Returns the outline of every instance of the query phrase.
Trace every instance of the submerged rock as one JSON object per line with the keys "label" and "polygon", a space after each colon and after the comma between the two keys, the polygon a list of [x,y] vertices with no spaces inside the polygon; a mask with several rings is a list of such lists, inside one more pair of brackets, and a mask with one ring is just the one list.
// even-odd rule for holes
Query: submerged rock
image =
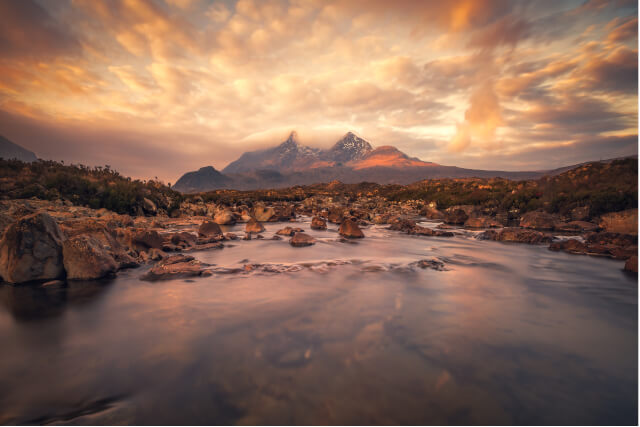
{"label": "submerged rock", "polygon": [[307,234],[300,232],[296,232],[293,236],[289,241],[290,245],[294,247],[301,247],[310,246],[316,243],[315,239],[311,236]]}
{"label": "submerged rock", "polygon": [[64,275],[62,248],[63,235],[57,223],[47,213],[35,213],[24,217],[10,225],[6,230],[0,243],[0,275],[6,282],[21,283],[36,280],[50,280],[59,278]]}
{"label": "submerged rock", "polygon": [[67,275],[67,279],[76,280],[90,280],[99,279],[114,274],[118,267],[118,265],[113,257],[103,245],[96,239],[92,237],[84,235],[80,235],[69,238],[63,242],[63,263]]}
{"label": "submerged rock", "polygon": [[341,223],[339,230],[339,235],[349,238],[364,238],[365,236],[364,234],[356,223],[350,219],[346,219]]}
{"label": "submerged rock", "polygon": [[414,263],[410,264],[411,265],[424,269],[431,269],[439,271],[444,271],[446,270],[445,265],[442,261],[435,259],[423,259],[425,260],[420,260]]}

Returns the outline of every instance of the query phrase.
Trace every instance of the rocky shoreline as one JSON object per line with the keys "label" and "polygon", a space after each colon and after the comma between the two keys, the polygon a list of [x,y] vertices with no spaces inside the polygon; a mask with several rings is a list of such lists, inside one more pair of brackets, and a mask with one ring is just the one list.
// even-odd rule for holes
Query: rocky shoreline
{"label": "rocky shoreline", "polygon": [[[391,202],[383,199],[362,197],[354,201],[314,197],[295,202],[281,202],[225,205],[199,200],[183,202],[180,217],[120,215],[104,209],[96,210],[59,201],[25,200],[6,200],[0,202],[0,224],[3,234],[0,243],[0,276],[9,283],[47,282],[58,280],[90,280],[111,277],[121,270],[147,264],[153,265],[143,276],[142,280],[159,280],[177,277],[199,277],[213,274],[208,266],[183,253],[196,250],[221,250],[230,241],[241,238],[233,233],[224,233],[221,226],[245,223],[243,240],[264,239],[264,222],[289,222],[269,238],[301,248],[315,244],[315,239],[304,231],[296,217],[312,217],[310,229],[325,230],[328,223],[338,225],[340,238],[346,241],[365,237],[364,229],[372,224],[388,225],[388,229],[410,235],[428,237],[453,237],[452,229],[461,228],[480,231],[476,238],[495,241],[547,245],[550,250],[576,254],[604,256],[625,261],[625,270],[637,273],[637,209],[607,214],[588,222],[584,212],[572,212],[571,217],[564,218],[539,211],[529,212],[521,216],[516,224],[501,215],[487,215],[478,208],[470,205],[456,206],[441,211],[432,205],[423,206],[419,201]],[[424,220],[443,221],[436,227],[426,227],[418,224]]]}

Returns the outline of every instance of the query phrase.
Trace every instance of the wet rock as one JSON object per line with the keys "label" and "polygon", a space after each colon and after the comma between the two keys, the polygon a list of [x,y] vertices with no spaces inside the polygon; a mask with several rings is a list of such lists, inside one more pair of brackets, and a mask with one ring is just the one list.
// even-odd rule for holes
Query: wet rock
{"label": "wet rock", "polygon": [[465,221],[464,226],[468,228],[497,228],[502,226],[501,224],[492,218],[484,216],[479,216],[475,217],[470,217]]}
{"label": "wet rock", "polygon": [[414,235],[426,236],[445,237],[452,237],[455,235],[453,232],[441,230],[436,230],[425,227],[417,226],[416,226],[409,230],[407,234]]}
{"label": "wet rock", "polygon": [[283,238],[277,235],[273,235],[270,240],[282,240]]}
{"label": "wet rock", "polygon": [[150,281],[172,279],[186,277],[194,277],[210,275],[204,268],[204,265],[190,256],[180,254],[170,256],[157,263],[146,273],[140,279]]}
{"label": "wet rock", "polygon": [[395,219],[390,220],[391,225],[387,228],[390,230],[397,231],[411,232],[410,231],[417,226],[416,225],[415,221],[407,219],[397,218],[393,218]]}
{"label": "wet rock", "polygon": [[288,226],[276,232],[277,235],[292,236],[296,233],[305,231],[301,228],[293,228]]}
{"label": "wet rock", "polygon": [[365,238],[364,234],[359,227],[354,221],[350,219],[346,219],[341,223],[339,230],[339,234],[344,237],[351,238]]}
{"label": "wet rock", "polygon": [[296,232],[293,236],[289,241],[290,245],[294,247],[301,247],[310,246],[315,244],[315,239],[311,236],[302,232]]}
{"label": "wet rock", "polygon": [[325,220],[315,215],[312,219],[311,223],[310,228],[316,230],[325,230],[327,229],[327,225]]}
{"label": "wet rock", "polygon": [[520,222],[520,226],[524,228],[542,230],[553,230],[555,226],[556,222],[559,222],[557,216],[541,211],[534,211],[532,212],[528,212],[522,215]]}
{"label": "wet rock", "polygon": [[238,236],[234,233],[229,232],[224,235],[227,240],[237,240],[238,238]]}
{"label": "wet rock", "polygon": [[0,275],[6,282],[19,283],[35,280],[50,280],[59,278],[64,275],[62,248],[63,235],[57,223],[47,213],[35,213],[24,217],[13,223],[7,228],[0,243]]}
{"label": "wet rock", "polygon": [[338,210],[333,210],[328,213],[327,220],[332,223],[338,224],[342,223],[344,219],[343,214],[344,213]]}
{"label": "wet rock", "polygon": [[253,218],[252,218],[246,223],[245,230],[248,233],[260,233],[264,231],[265,231],[265,229],[263,225],[255,219]]}
{"label": "wet rock", "polygon": [[578,254],[584,254],[588,253],[588,249],[587,245],[583,242],[576,239],[568,239],[560,241],[551,243],[549,249],[555,251],[564,251],[569,253]]}
{"label": "wet rock", "polygon": [[218,223],[213,221],[205,221],[198,227],[198,235],[204,237],[220,236],[224,234],[223,233]]}
{"label": "wet rock", "polygon": [[526,243],[530,244],[549,243],[553,240],[550,235],[533,230],[516,228],[505,228],[500,230],[488,230],[480,234],[477,238],[483,240],[490,240],[508,242]]}
{"label": "wet rock", "polygon": [[638,209],[630,209],[624,211],[609,213],[601,216],[599,225],[603,230],[610,232],[635,235],[638,234]]}
{"label": "wet rock", "polygon": [[420,215],[432,220],[440,220],[445,218],[445,214],[434,207],[426,206],[419,212]]}
{"label": "wet rock", "polygon": [[638,258],[635,254],[627,260],[624,267],[624,270],[629,272],[638,273]]}
{"label": "wet rock", "polygon": [[461,225],[465,223],[469,216],[463,209],[451,209],[446,211],[445,215],[444,220],[447,224],[452,224]]}
{"label": "wet rock", "polygon": [[67,275],[67,279],[74,280],[94,280],[113,275],[118,268],[118,265],[107,249],[96,238],[84,235],[78,235],[65,240],[62,245],[63,251],[63,264]]}

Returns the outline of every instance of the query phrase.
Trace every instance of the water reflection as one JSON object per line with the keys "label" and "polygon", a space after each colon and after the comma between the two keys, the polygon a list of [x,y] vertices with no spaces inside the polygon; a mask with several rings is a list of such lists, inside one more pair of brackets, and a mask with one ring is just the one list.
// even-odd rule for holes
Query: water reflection
{"label": "water reflection", "polygon": [[[137,280],[142,270],[127,271],[110,284],[87,284],[57,289],[1,288],[0,331],[0,423],[143,424],[634,424],[637,416],[637,278],[622,274],[620,262],[548,252],[545,248],[476,241],[466,236],[443,239],[404,236],[373,227],[357,247],[337,242],[335,230],[311,232],[320,242],[310,248],[291,248],[286,241],[239,241],[224,250],[195,254],[202,260],[223,268],[238,268],[250,263],[295,266],[284,273],[255,269],[242,274],[216,274],[208,278],[149,283]],[[413,268],[391,268],[434,257],[446,261],[448,271]],[[267,237],[280,226],[268,224]]]}

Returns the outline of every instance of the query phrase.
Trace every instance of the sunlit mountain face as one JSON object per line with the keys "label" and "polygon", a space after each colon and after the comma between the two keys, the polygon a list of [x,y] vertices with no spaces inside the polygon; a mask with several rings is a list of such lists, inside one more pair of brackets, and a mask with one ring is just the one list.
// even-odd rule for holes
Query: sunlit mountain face
{"label": "sunlit mountain face", "polygon": [[[299,146],[325,153],[351,129],[379,150],[374,156],[354,139],[337,154],[364,149],[358,161],[374,163],[423,161],[469,168],[500,170],[538,170],[637,153],[637,1],[535,1],[472,0],[452,1],[305,1],[117,0],[106,2],[87,0],[9,0],[0,2],[0,134],[43,158],[97,165],[108,164],[127,175],[175,181],[183,172],[211,165],[221,171],[244,153],[278,146],[295,129]],[[318,162],[341,162],[325,154]],[[397,147],[398,152],[384,151],[385,146]]]}

